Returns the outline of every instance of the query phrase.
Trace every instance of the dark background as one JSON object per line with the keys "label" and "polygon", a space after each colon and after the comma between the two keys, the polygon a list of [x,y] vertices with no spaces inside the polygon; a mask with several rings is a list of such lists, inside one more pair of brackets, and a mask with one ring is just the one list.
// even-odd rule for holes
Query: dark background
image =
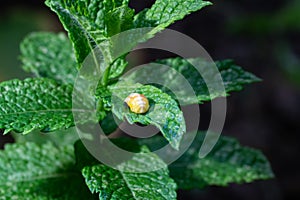
{"label": "dark background", "polygon": [[[213,1],[214,5],[192,14],[181,21],[169,27],[186,34],[199,42],[210,54],[214,60],[230,58],[234,59],[240,66],[262,78],[263,82],[250,85],[241,92],[232,94],[228,99],[228,113],[224,131],[224,135],[234,136],[244,145],[261,149],[270,161],[277,179],[266,181],[258,181],[248,184],[237,185],[232,183],[228,188],[216,187],[211,187],[203,191],[195,190],[187,192],[179,191],[179,199],[197,200],[202,199],[219,200],[223,199],[244,200],[285,200],[300,199],[300,178],[299,167],[300,149],[299,145],[300,133],[300,101],[300,0],[283,1],[273,0],[266,1],[258,0],[223,0],[221,1]],[[1,2],[0,13],[0,82],[14,78],[24,78],[30,76],[20,69],[20,63],[18,59],[20,42],[25,35],[33,31],[59,31],[63,30],[55,14],[46,7],[42,1],[31,0],[24,1],[17,0]],[[153,1],[148,1],[133,0],[130,5],[138,11],[146,6],[150,6]],[[1,148],[5,142],[14,142],[10,136],[0,137]],[[203,105],[204,115],[210,105]],[[146,55],[146,59],[151,59],[154,55]]]}

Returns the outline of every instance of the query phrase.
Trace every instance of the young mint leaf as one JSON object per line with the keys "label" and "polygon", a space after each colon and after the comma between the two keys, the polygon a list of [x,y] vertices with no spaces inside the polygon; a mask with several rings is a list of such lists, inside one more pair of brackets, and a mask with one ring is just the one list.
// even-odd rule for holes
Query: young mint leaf
{"label": "young mint leaf", "polygon": [[144,37],[150,38],[160,31],[164,29],[176,21],[183,19],[187,15],[193,12],[197,11],[206,6],[211,4],[210,2],[201,0],[156,0],[150,9],[146,8],[134,17],[134,24],[135,28],[150,27],[155,28],[147,34],[149,35]]}
{"label": "young mint leaf", "polygon": [[134,16],[133,25],[133,29],[127,32],[119,37],[114,38],[110,41],[111,45],[111,49],[112,54],[117,54],[118,51],[125,53],[130,52],[138,43],[142,43],[155,36],[159,32],[163,30],[170,25],[175,22],[182,19],[187,15],[200,9],[208,5],[212,5],[209,1],[197,0],[156,0],[150,9],[146,8],[139,13]]}
{"label": "young mint leaf", "polygon": [[72,86],[68,85],[59,85],[53,80],[41,78],[37,79],[29,78],[23,81],[15,80],[0,83],[0,128],[5,129],[6,133],[12,130],[18,132],[25,134],[30,132],[35,129],[46,131],[52,131],[73,126],[74,124],[72,110]]}
{"label": "young mint leaf", "polygon": [[[112,88],[113,94],[117,96],[112,106],[112,111],[118,118],[122,120],[126,118],[128,122],[132,124],[137,122],[142,124],[147,125],[151,124],[156,126],[161,131],[163,135],[170,143],[173,148],[178,149],[182,137],[186,130],[185,122],[182,111],[180,109],[176,101],[169,95],[165,93],[159,89],[153,86],[149,85],[123,85],[119,84],[118,86]],[[143,94],[149,100],[150,108],[148,112],[144,114],[137,114],[132,112],[126,107],[124,107],[124,100],[129,94],[133,92]]]}
{"label": "young mint leaf", "polygon": [[[209,101],[215,98],[229,95],[229,92],[241,90],[245,84],[249,84],[251,83],[260,81],[261,80],[251,73],[245,71],[231,60],[218,61],[214,63],[207,62],[201,58],[193,58],[185,59],[179,57],[173,58],[158,60],[154,63],[147,64],[150,66],[154,64],[154,68],[158,64],[166,65],[171,68],[177,70],[175,71],[170,70],[164,74],[162,71],[160,80],[163,80],[165,84],[161,84],[168,87],[162,87],[161,89],[169,94],[174,98],[179,100],[183,104],[203,103],[205,101]],[[198,102],[194,102],[194,98],[188,94],[184,88],[180,87],[181,83],[181,76],[178,76],[178,74],[183,75],[185,79],[183,80],[187,80],[193,89],[198,100]],[[219,73],[220,73],[223,83],[225,91],[219,89],[212,88],[208,90],[207,84],[203,78],[204,76],[211,84],[220,82],[215,78],[217,78]],[[150,75],[148,70],[144,75],[140,70],[138,74],[132,73],[130,77],[138,82],[143,81],[148,77],[152,77],[156,75]],[[204,74],[200,74],[200,72],[193,66],[199,67]],[[171,94],[168,88],[173,88],[179,88],[177,90],[173,90]],[[214,70],[214,66],[215,64],[218,70]],[[154,74],[157,73],[153,71]],[[176,97],[173,95],[176,94]]]}
{"label": "young mint leaf", "polygon": [[53,33],[41,32],[35,32],[37,33],[32,33],[25,38],[20,45],[22,66],[25,71],[30,72],[39,77],[45,77],[53,79],[61,83],[74,83],[77,73],[76,67],[77,65],[74,53],[73,54],[72,46],[68,38],[62,33],[57,34]]}
{"label": "young mint leaf", "polygon": [[182,19],[187,15],[198,10],[199,10],[204,7],[211,4],[210,2],[201,0],[156,0],[155,2],[150,9],[147,8],[142,11],[135,16],[134,23],[136,27],[154,27],[158,26],[165,27],[169,25],[178,20]]}
{"label": "young mint leaf", "polygon": [[[154,154],[150,154],[148,149],[142,152],[149,154],[143,154],[139,156],[135,156],[121,167],[124,169],[131,169],[128,171],[116,170],[105,165],[101,164],[90,166],[83,168],[82,173],[85,178],[87,184],[92,193],[99,193],[99,200],[114,199],[123,200],[132,199],[136,200],[141,199],[173,200],[176,199],[176,183],[169,177],[168,172],[167,165]],[[152,168],[155,166],[162,168],[160,170],[149,172],[143,172],[145,169]]]}
{"label": "young mint leaf", "polygon": [[107,87],[104,87],[102,85],[98,86],[95,90],[95,96],[97,99],[102,108],[103,109],[107,111],[110,111],[111,109],[111,97],[112,93],[111,92]]}
{"label": "young mint leaf", "polygon": [[72,145],[61,148],[57,148],[50,143],[40,146],[33,143],[25,143],[23,144],[7,144],[4,151],[0,151],[0,195],[2,200],[19,199],[59,200],[72,199],[95,199],[89,191],[84,182],[84,180],[79,171],[76,171],[75,166],[75,158]]}
{"label": "young mint leaf", "polygon": [[109,79],[118,78],[124,71],[128,64],[128,63],[126,59],[126,55],[124,55],[120,57],[113,62],[110,67]]}
{"label": "young mint leaf", "polygon": [[246,183],[262,179],[262,180],[269,179],[274,177],[272,170],[268,161],[264,155],[258,150],[246,147],[242,147],[236,140],[228,137],[221,137],[216,145],[210,153],[204,158],[200,159],[198,155],[199,155],[200,146],[202,145],[204,137],[204,133],[198,133],[198,134],[192,145],[186,153],[179,159],[169,166],[171,177],[174,178],[180,189],[189,189],[202,188],[211,185],[225,186],[231,183]]}
{"label": "young mint leaf", "polygon": [[[194,0],[182,1],[184,0],[169,1],[157,0],[150,9],[146,9],[134,16],[134,11],[128,7],[128,0],[121,0],[117,1],[109,0],[100,1],[96,0],[88,1],[47,0],[46,4],[58,15],[60,20],[67,31],[74,47],[76,57],[80,67],[84,60],[93,50],[98,44],[105,58],[106,65],[110,66],[116,60],[131,50],[137,44],[146,40],[152,37],[158,32],[162,30],[174,22],[183,18],[187,15],[202,8],[211,3],[200,0]],[[126,41],[120,49],[120,42],[117,38],[111,39],[111,36],[133,28],[142,28],[144,27],[150,27],[150,29],[131,32],[127,34]],[[120,58],[124,64],[111,66],[112,69],[109,70],[109,78],[118,77],[123,71],[127,63],[124,58]],[[100,65],[95,59],[95,65]],[[117,53],[122,48],[120,55]]]}
{"label": "young mint leaf", "polygon": [[[81,64],[91,51],[99,44],[114,34],[132,27],[133,11],[127,6],[128,2],[127,0],[121,1],[106,0],[102,1],[97,0],[85,1],[54,0],[47,0],[46,5],[50,7],[58,16],[64,27],[67,31],[75,49],[75,53],[78,63]],[[112,62],[108,56],[109,61]]]}
{"label": "young mint leaf", "polygon": [[112,36],[121,32],[124,30],[130,29],[132,27],[132,23],[134,12],[134,10],[133,10],[126,5],[122,5],[121,7],[118,7],[107,13],[107,14],[104,19],[105,19],[106,28],[107,34],[107,36]]}

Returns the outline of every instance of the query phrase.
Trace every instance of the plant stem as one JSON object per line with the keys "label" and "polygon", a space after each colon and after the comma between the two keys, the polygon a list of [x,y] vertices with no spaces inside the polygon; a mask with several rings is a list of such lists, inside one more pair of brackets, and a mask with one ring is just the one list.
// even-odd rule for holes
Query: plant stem
{"label": "plant stem", "polygon": [[107,86],[109,80],[109,76],[111,67],[111,63],[106,69],[103,75],[102,81],[102,85],[105,86]]}

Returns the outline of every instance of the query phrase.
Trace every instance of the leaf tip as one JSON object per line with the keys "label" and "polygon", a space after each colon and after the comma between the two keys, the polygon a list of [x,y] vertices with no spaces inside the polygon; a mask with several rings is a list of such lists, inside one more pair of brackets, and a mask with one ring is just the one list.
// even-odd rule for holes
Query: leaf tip
{"label": "leaf tip", "polygon": [[180,143],[178,142],[170,142],[171,147],[177,151],[179,151]]}
{"label": "leaf tip", "polygon": [[204,6],[209,6],[213,5],[213,3],[209,1],[204,1]]}
{"label": "leaf tip", "polygon": [[7,135],[11,130],[12,129],[5,129],[3,133],[3,135]]}

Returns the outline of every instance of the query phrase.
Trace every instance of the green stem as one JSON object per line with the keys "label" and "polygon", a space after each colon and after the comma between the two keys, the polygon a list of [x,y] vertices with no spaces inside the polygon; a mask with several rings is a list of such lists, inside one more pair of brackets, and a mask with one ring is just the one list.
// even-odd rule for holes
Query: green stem
{"label": "green stem", "polygon": [[111,63],[108,68],[107,66],[107,68],[104,73],[102,80],[102,84],[103,86],[107,86],[109,80],[109,76],[111,67]]}

